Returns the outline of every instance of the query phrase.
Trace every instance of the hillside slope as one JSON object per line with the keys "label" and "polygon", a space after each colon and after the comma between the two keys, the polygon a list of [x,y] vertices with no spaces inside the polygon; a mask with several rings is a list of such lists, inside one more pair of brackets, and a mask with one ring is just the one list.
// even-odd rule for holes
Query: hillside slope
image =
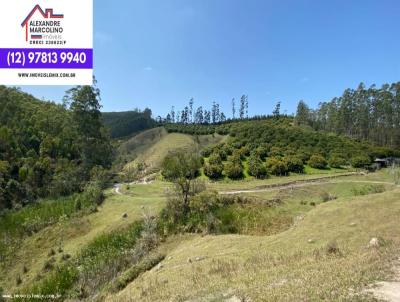
{"label": "hillside slope", "polygon": [[200,150],[205,147],[211,145],[221,142],[226,137],[219,135],[209,135],[193,136],[185,134],[175,133],[167,133],[164,128],[156,128],[154,129],[143,132],[124,143],[118,150],[122,153],[129,154],[134,160],[128,162],[124,167],[124,171],[127,171],[139,163],[144,163],[148,172],[150,173],[158,170],[160,167],[163,160],[168,153],[180,149],[195,149]]}
{"label": "hillside slope", "polygon": [[[383,280],[390,276],[393,260],[397,259],[400,252],[400,235],[398,231],[398,219],[400,212],[400,188],[393,191],[365,196],[347,197],[319,205],[288,230],[274,236],[248,236],[230,235],[198,237],[183,243],[167,255],[166,259],[156,268],[144,274],[117,295],[109,296],[108,301],[167,301],[322,301],[374,301],[373,297],[366,295],[363,288],[378,280]],[[368,244],[372,237],[379,237],[380,247],[368,248]]]}

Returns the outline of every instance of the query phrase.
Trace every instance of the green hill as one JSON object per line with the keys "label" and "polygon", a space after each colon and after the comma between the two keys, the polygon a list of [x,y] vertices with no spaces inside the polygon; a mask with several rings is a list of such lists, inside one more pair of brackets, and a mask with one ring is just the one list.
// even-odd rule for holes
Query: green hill
{"label": "green hill", "polygon": [[164,158],[168,153],[178,149],[197,150],[199,151],[207,146],[216,144],[224,140],[225,137],[217,134],[213,135],[208,135],[194,136],[177,133],[169,133],[163,128],[157,128],[148,130],[137,135],[125,142],[119,147],[120,154],[125,154],[127,158],[132,158],[126,164],[123,169],[123,171],[127,171],[139,163],[144,163],[149,173],[156,171],[158,171]]}

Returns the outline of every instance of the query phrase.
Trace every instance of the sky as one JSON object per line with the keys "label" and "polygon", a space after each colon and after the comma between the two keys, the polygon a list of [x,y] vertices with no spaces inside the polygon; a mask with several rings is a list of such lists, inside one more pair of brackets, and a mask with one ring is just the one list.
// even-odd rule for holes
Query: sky
{"label": "sky", "polygon": [[[124,0],[115,1],[94,0],[94,71],[102,97],[103,111],[124,111],[136,108],[151,108],[154,116],[165,116],[173,106],[178,109],[183,108],[192,96],[196,106],[210,107],[213,101],[219,102],[223,110],[230,116],[232,98],[240,99],[243,94],[249,95],[249,114],[270,114],[278,101],[282,102],[282,112],[293,113],[299,100],[304,100],[312,107],[341,95],[346,88],[356,88],[360,82],[370,85],[396,82],[400,80],[400,0],[336,0],[332,1],[308,0]],[[20,88],[39,98],[60,102],[68,86],[24,86]]]}

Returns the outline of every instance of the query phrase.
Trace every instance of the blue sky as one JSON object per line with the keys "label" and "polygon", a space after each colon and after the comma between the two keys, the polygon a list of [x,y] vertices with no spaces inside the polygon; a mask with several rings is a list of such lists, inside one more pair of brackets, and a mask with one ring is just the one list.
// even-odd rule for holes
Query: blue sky
{"label": "blue sky", "polygon": [[[220,103],[224,111],[230,114],[230,104],[233,97],[237,99],[243,94],[248,94],[251,114],[270,113],[277,101],[282,101],[282,109],[289,113],[294,112],[298,101],[303,98],[313,108],[320,102],[338,96],[347,88],[355,88],[361,81],[368,85],[400,81],[400,0],[336,0],[332,1],[306,0],[125,0],[117,1],[95,0],[94,21],[95,74],[102,93],[103,111],[119,111],[149,107],[155,115],[165,115],[174,104],[177,109],[183,107],[192,96],[196,105],[210,106],[214,100]],[[27,86],[21,88],[39,98],[60,101],[67,87]]]}

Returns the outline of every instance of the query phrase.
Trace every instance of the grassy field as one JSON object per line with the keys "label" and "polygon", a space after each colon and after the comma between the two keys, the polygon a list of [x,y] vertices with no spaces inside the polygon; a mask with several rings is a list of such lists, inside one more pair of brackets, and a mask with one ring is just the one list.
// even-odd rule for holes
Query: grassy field
{"label": "grassy field", "polygon": [[[396,218],[400,213],[400,189],[390,183],[392,178],[384,171],[372,174],[347,176],[316,182],[265,190],[265,186],[272,184],[314,179],[327,174],[296,175],[259,180],[225,181],[209,184],[210,190],[232,190],[257,189],[253,192],[240,194],[255,201],[247,204],[232,204],[221,210],[218,217],[230,234],[214,236],[203,236],[192,234],[171,236],[149,255],[150,259],[165,259],[155,268],[147,267],[152,261],[140,263],[127,270],[125,266],[113,273],[120,277],[108,285],[101,285],[100,296],[112,301],[218,301],[235,296],[241,298],[248,297],[254,301],[321,300],[354,300],[361,288],[376,280],[389,277],[392,257],[399,246],[399,235],[395,232]],[[12,263],[3,269],[0,286],[10,292],[33,285],[56,271],[45,268],[51,261],[51,267],[65,267],[63,258],[67,255],[85,267],[93,262],[86,255],[100,257],[96,267],[98,277],[112,263],[108,254],[101,254],[105,246],[120,259],[126,245],[131,244],[137,240],[129,234],[134,222],[141,220],[144,213],[155,216],[166,204],[166,193],[172,186],[159,180],[147,185],[122,185],[118,194],[112,189],[106,190],[106,200],[94,213],[62,219],[22,240]],[[385,246],[376,250],[367,249],[366,245],[372,237],[384,238]],[[129,284],[128,277],[136,268],[151,269]],[[122,278],[128,287],[113,295],[112,285]],[[18,275],[22,284],[16,284]],[[361,302],[369,298],[359,297]]]}
{"label": "grassy field", "polygon": [[[384,280],[390,277],[392,264],[398,257],[400,250],[400,234],[398,230],[398,218],[400,214],[400,189],[391,184],[367,183],[386,178],[385,172],[363,176],[353,176],[335,180],[335,183],[323,183],[292,189],[269,192],[251,193],[262,199],[281,198],[284,203],[259,214],[275,229],[270,236],[229,235],[209,236],[198,236],[184,241],[175,249],[168,253],[166,258],[161,264],[162,269],[154,269],[144,274],[118,294],[109,296],[107,301],[223,301],[233,297],[250,301],[374,301],[373,297],[362,294],[365,287],[378,280]],[[366,248],[372,237],[380,238],[381,246],[377,248]],[[325,192],[337,199],[324,202]]]}
{"label": "grassy field", "polygon": [[[128,226],[133,222],[142,218],[143,212],[157,214],[159,210],[163,208],[165,204],[165,183],[156,182],[150,185],[135,185],[131,186],[131,191],[138,191],[134,194],[128,195],[116,195],[112,189],[106,191],[106,201],[99,207],[97,212],[81,217],[74,217],[70,219],[61,220],[55,224],[44,229],[22,240],[21,241],[12,262],[2,273],[4,277],[0,278],[0,287],[12,291],[22,286],[30,284],[37,280],[45,275],[43,269],[47,261],[51,258],[55,258],[57,263],[60,263],[63,256],[67,254],[73,257],[86,245],[102,234],[106,234],[118,229],[122,229]],[[22,282],[17,288],[16,279],[17,276],[21,276]],[[55,251],[56,255],[51,255],[51,250]],[[126,218],[121,217],[126,213]],[[25,266],[27,271],[23,272]],[[62,252],[57,251],[61,248]]]}
{"label": "grassy field", "polygon": [[[131,144],[132,147],[131,152],[136,152],[134,148],[140,148],[138,155],[134,161],[128,163],[124,168],[126,170],[140,162],[145,163],[149,170],[157,170],[165,157],[169,152],[179,149],[201,149],[208,145],[215,144],[225,139],[225,137],[217,134],[211,135],[194,136],[177,133],[173,133],[167,134],[164,128],[158,128],[161,133],[158,140],[148,144],[142,145]],[[135,138],[131,139],[135,141]],[[137,141],[143,141],[141,139]]]}

